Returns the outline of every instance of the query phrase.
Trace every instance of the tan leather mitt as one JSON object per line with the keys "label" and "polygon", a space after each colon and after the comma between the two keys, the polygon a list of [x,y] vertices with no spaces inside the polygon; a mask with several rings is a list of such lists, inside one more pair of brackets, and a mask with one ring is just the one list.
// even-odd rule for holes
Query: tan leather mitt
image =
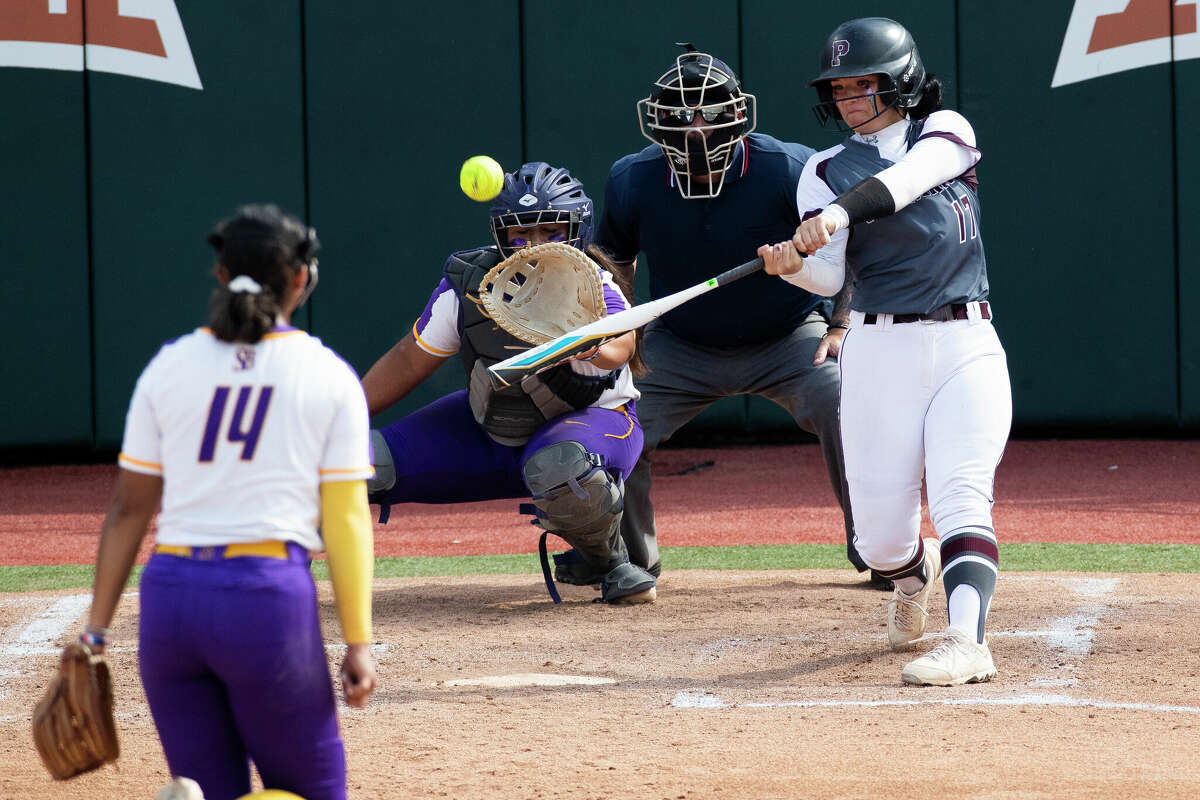
{"label": "tan leather mitt", "polygon": [[504,330],[523,341],[536,345],[549,341],[607,315],[600,267],[578,249],[563,243],[545,243],[520,250],[491,269],[481,280],[478,292],[485,313]]}
{"label": "tan leather mitt", "polygon": [[58,675],[52,680],[43,697],[34,710],[32,724],[34,742],[43,762],[54,779],[65,780],[118,759],[119,747],[114,717],[114,704],[108,664],[102,656],[93,656],[85,644],[73,643],[64,648]]}

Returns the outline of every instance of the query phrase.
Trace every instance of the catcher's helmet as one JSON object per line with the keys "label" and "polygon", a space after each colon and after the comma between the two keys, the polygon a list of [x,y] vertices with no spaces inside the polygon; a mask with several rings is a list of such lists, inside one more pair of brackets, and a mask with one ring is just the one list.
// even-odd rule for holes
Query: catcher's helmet
{"label": "catcher's helmet", "polygon": [[492,202],[490,214],[493,239],[502,254],[506,257],[519,249],[509,244],[505,229],[512,227],[531,227],[543,224],[567,223],[568,227],[566,243],[585,252],[592,240],[592,226],[593,206],[580,181],[571,176],[566,168],[551,166],[543,161],[523,164],[517,171],[505,175],[502,189]]}
{"label": "catcher's helmet", "polygon": [[643,135],[661,147],[683,198],[716,197],[722,188],[726,172],[734,157],[736,145],[756,127],[756,97],[744,92],[733,70],[722,61],[708,54],[694,51],[690,45],[683,45],[690,50],[677,57],[675,64],[653,83],[650,95],[637,103],[640,129]]}
{"label": "catcher's helmet", "polygon": [[927,76],[913,37],[900,23],[884,17],[869,17],[851,20],[840,25],[829,35],[821,56],[819,75],[807,84],[816,88],[820,102],[813,106],[814,112],[823,127],[830,119],[836,119],[843,130],[848,130],[832,97],[830,80],[870,75],[881,75],[877,96],[887,98],[887,106],[879,114],[891,107],[906,109],[916,106],[923,96]]}

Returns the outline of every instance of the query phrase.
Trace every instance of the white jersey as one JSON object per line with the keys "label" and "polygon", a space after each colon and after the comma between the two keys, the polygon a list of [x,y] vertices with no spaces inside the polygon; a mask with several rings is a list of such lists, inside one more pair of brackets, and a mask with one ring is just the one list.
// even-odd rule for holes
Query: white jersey
{"label": "white jersey", "polygon": [[324,549],[318,531],[321,482],[365,479],[371,476],[368,413],[363,390],[353,369],[317,338],[283,325],[254,345],[222,342],[204,327],[163,346],[145,368],[138,381],[129,407],[119,465],[124,469],[165,478],[156,539],[161,544],[201,546],[272,540],[291,540],[313,550]]}

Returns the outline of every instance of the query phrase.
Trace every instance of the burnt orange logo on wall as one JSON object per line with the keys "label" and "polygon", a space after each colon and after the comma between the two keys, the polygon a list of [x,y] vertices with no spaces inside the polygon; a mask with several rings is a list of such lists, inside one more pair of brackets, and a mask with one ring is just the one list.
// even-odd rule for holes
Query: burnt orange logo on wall
{"label": "burnt orange logo on wall", "polygon": [[85,69],[137,77],[198,89],[203,86],[174,0],[4,0],[3,0],[0,4],[0,67],[21,67],[81,71]]}
{"label": "burnt orange logo on wall", "polygon": [[1200,58],[1200,33],[1197,26],[1197,0],[1076,0],[1070,19],[1051,86],[1056,87],[1123,71],[1169,62]]}

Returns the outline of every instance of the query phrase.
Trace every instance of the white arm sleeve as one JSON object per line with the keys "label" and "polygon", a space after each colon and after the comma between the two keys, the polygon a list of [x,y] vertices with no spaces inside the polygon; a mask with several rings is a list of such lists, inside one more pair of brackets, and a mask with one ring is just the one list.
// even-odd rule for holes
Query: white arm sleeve
{"label": "white arm sleeve", "polygon": [[975,147],[976,139],[972,128],[965,118],[955,112],[943,111],[931,115],[920,138],[901,159],[875,176],[891,193],[897,211],[909,205],[926,192],[961,175],[973,167],[981,159],[980,151]]}
{"label": "white arm sleeve", "polygon": [[786,281],[817,295],[831,297],[837,294],[843,287],[845,275],[844,258],[847,236],[847,231],[840,231],[832,237],[831,242],[815,254],[804,259],[804,266],[798,273],[780,276]]}

